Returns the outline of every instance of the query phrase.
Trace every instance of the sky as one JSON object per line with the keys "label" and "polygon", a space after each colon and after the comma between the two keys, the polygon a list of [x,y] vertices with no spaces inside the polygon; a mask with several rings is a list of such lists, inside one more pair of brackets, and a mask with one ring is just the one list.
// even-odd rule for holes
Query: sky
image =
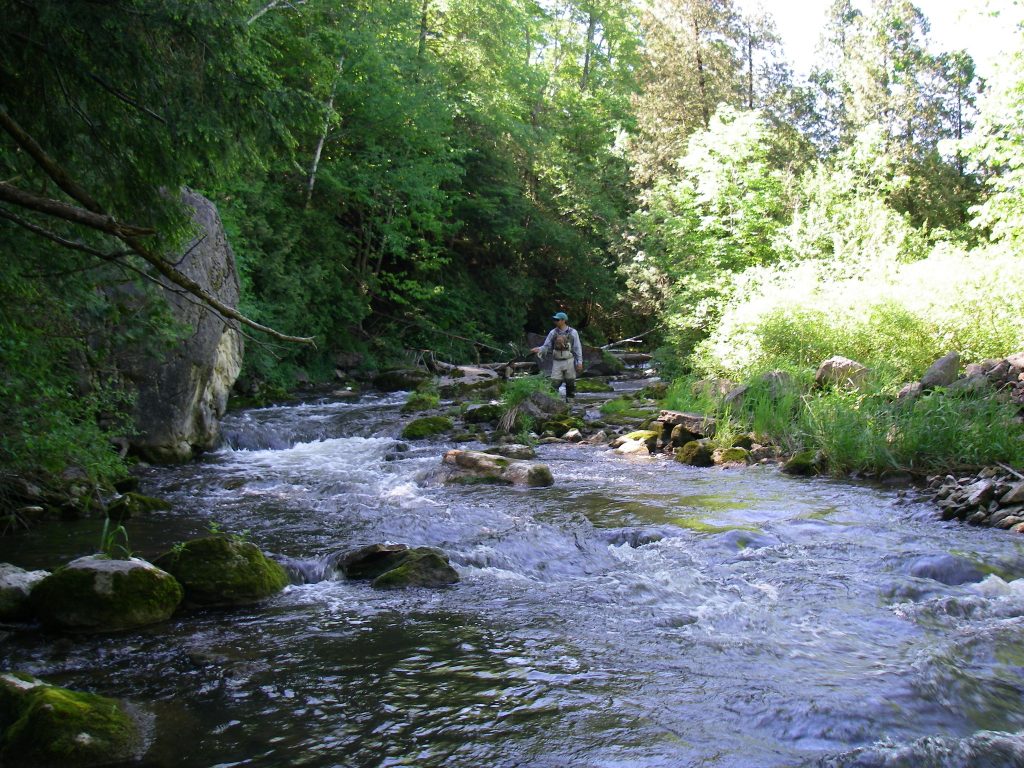
{"label": "sky", "polygon": [[[916,0],[915,4],[928,18],[931,28],[929,37],[934,52],[964,49],[973,57],[980,75],[988,77],[1001,56],[1021,39],[1015,33],[1015,24],[1024,18],[1024,8],[1019,1],[1011,0]],[[784,51],[797,73],[806,74],[812,64],[830,0],[739,0],[738,5],[749,11],[762,7],[774,17],[783,40]],[[868,2],[856,2],[860,6],[867,6]],[[992,11],[999,12],[998,18],[991,15]]]}

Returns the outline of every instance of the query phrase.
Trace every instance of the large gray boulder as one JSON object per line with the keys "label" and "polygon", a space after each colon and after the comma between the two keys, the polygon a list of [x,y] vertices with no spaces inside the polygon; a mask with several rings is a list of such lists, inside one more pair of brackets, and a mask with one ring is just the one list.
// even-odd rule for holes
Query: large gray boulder
{"label": "large gray boulder", "polygon": [[864,383],[867,377],[868,370],[863,364],[848,358],[836,355],[822,362],[817,369],[815,377],[815,387],[824,388],[830,386],[837,386],[845,388],[859,389]]}
{"label": "large gray boulder", "polygon": [[32,590],[30,602],[35,614],[44,625],[61,630],[80,632],[112,632],[132,629],[166,620],[180,604],[183,594],[181,585],[168,573],[141,559],[118,560],[99,556],[86,556],[75,560],[40,581]]}
{"label": "large gray boulder", "polygon": [[923,390],[929,390],[938,387],[947,387],[957,379],[960,360],[959,352],[953,351],[935,361],[927,370],[920,381]]}
{"label": "large gray boulder", "polygon": [[45,570],[27,571],[8,563],[0,563],[0,621],[18,620],[27,617],[29,613],[29,598],[32,588],[50,574]]}
{"label": "large gray boulder", "polygon": [[[136,433],[128,437],[131,449],[147,460],[164,463],[187,461],[197,452],[215,447],[219,440],[219,422],[226,409],[229,394],[241,368],[243,352],[243,336],[219,315],[160,277],[162,294],[174,319],[187,329],[185,338],[155,362],[151,354],[137,350],[123,355],[119,366],[124,377],[131,384],[136,396],[134,414]],[[226,305],[236,307],[241,292],[234,256],[214,203],[187,188],[182,194],[182,200],[192,211],[197,235],[175,261],[176,268]]]}

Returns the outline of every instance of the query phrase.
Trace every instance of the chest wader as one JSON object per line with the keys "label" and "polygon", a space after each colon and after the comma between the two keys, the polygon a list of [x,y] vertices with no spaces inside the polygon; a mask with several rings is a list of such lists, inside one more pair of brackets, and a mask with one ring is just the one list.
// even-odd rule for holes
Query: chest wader
{"label": "chest wader", "polygon": [[552,349],[554,362],[552,372],[552,381],[556,394],[561,381],[565,380],[566,396],[567,401],[572,401],[576,394],[575,369],[572,347],[572,333],[570,329],[563,333],[557,333],[552,342]]}

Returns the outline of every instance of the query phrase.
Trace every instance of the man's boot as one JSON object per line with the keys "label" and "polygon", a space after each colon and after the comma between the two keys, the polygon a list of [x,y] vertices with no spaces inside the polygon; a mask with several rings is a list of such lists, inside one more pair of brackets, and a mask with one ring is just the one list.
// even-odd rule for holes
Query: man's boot
{"label": "man's boot", "polygon": [[575,380],[567,380],[565,385],[566,389],[566,402],[570,409],[570,413],[575,403],[576,389],[576,384]]}

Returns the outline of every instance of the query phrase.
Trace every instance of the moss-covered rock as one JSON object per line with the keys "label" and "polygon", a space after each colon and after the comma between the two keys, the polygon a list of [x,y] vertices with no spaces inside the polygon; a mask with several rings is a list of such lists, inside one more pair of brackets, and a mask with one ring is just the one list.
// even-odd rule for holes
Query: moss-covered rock
{"label": "moss-covered rock", "polygon": [[713,455],[713,451],[707,443],[695,440],[687,443],[680,447],[675,451],[674,458],[678,462],[698,467],[709,467],[714,464]]}
{"label": "moss-covered rock", "polygon": [[373,386],[377,389],[388,392],[407,390],[414,391],[432,381],[433,377],[428,372],[418,369],[391,369],[378,373],[373,380]]}
{"label": "moss-covered rock", "polygon": [[445,416],[430,416],[413,420],[405,426],[401,434],[402,438],[412,440],[423,439],[440,434],[452,429],[453,423],[451,419]]}
{"label": "moss-covered rock", "polygon": [[443,587],[457,582],[460,576],[450,564],[447,556],[438,550],[426,547],[411,548],[404,544],[391,545],[374,544],[346,554],[339,562],[338,568],[347,578],[357,580],[370,580],[375,588],[389,589],[413,586],[428,587]]}
{"label": "moss-covered rock", "polygon": [[581,420],[571,417],[570,418],[556,419],[549,420],[543,423],[541,427],[541,432],[550,432],[557,437],[562,437],[564,434],[572,429],[577,429],[582,426]]}
{"label": "moss-covered rock", "polygon": [[782,471],[788,474],[800,476],[806,476],[816,474],[818,470],[818,462],[816,452],[812,449],[805,449],[791,456],[783,465]]}
{"label": "moss-covered rock", "polygon": [[228,536],[211,536],[185,542],[159,557],[155,563],[173,575],[183,586],[185,604],[191,606],[229,606],[254,602],[270,597],[284,588],[289,582],[287,574],[282,566],[265,555],[255,544]]}
{"label": "moss-covered rock", "polygon": [[641,398],[656,400],[663,400],[667,396],[668,386],[665,382],[654,382],[640,390],[637,396]]}
{"label": "moss-covered rock", "polygon": [[532,447],[528,445],[511,443],[483,449],[485,453],[502,456],[506,458],[522,460],[528,460],[536,457],[536,450]]}
{"label": "moss-covered rock", "polygon": [[478,405],[468,407],[463,416],[466,423],[477,424],[499,421],[504,414],[505,410],[501,405],[491,403]]}
{"label": "moss-covered rock", "polygon": [[579,393],[602,393],[613,392],[614,388],[605,381],[597,379],[583,378],[576,379],[576,391]]}
{"label": "moss-covered rock", "polygon": [[440,400],[439,396],[433,392],[423,392],[418,391],[410,393],[400,411],[405,414],[431,410],[438,407]]}
{"label": "moss-covered rock", "polygon": [[141,559],[117,560],[99,556],[88,556],[73,561],[39,582],[31,592],[30,605],[36,617],[46,626],[67,631],[96,632],[121,631],[159,622],[169,618],[182,600],[182,588],[172,575]]}
{"label": "moss-covered rock", "polygon": [[170,503],[162,499],[148,496],[135,492],[127,492],[107,505],[107,516],[116,521],[122,521],[130,518],[135,515],[154,511],[169,510],[171,507]]}
{"label": "moss-covered rock", "polygon": [[500,456],[478,451],[450,450],[443,456],[443,464],[447,467],[445,481],[450,483],[465,484],[486,483],[524,485],[532,487],[540,487],[552,485],[554,481],[549,468],[544,465],[526,461],[513,460]]}
{"label": "moss-covered rock", "polygon": [[84,768],[125,762],[137,756],[142,751],[143,741],[139,727],[116,700],[89,693],[76,692],[46,684],[28,675],[10,673],[0,675],[0,727],[4,731],[0,746],[0,763],[11,768]]}
{"label": "moss-covered rock", "polygon": [[713,452],[713,457],[716,464],[732,464],[741,463],[746,464],[749,460],[749,451],[741,447],[730,447]]}
{"label": "moss-covered rock", "polygon": [[375,578],[372,583],[373,587],[379,589],[392,589],[410,587],[430,587],[434,588],[448,586],[459,581],[459,575],[450,564],[447,557],[438,551],[426,548],[411,549],[401,564]]}

